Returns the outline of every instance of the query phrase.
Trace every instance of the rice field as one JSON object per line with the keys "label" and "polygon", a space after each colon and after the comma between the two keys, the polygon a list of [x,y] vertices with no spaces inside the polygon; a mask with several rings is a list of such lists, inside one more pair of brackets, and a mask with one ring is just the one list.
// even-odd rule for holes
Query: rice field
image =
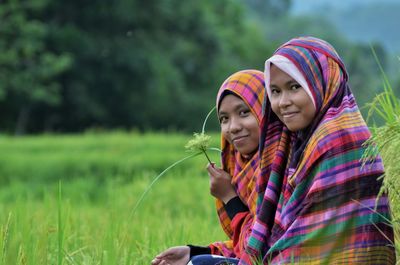
{"label": "rice field", "polygon": [[[0,191],[0,264],[148,264],[155,254],[169,246],[193,243],[202,245],[225,238],[219,227],[214,208],[214,203],[208,192],[208,178],[205,170],[206,160],[202,155],[188,160],[166,173],[154,185],[133,214],[133,209],[139,198],[159,172],[177,160],[187,155],[183,147],[191,135],[164,134],[109,133],[107,134],[95,134],[54,136],[50,135],[15,138],[4,136],[0,137],[0,180],[1,184]],[[210,154],[216,162],[219,154]],[[212,141],[218,142],[219,138],[215,136]]]}
{"label": "rice field", "polygon": [[[219,226],[212,197],[208,193],[208,178],[205,169],[208,160],[202,155],[187,160],[170,170],[153,185],[134,213],[133,208],[157,175],[174,162],[188,155],[183,147],[192,136],[174,133],[156,133],[114,132],[110,133],[90,133],[78,135],[45,135],[20,137],[0,136],[0,248],[0,265],[21,264],[65,264],[131,264],[135,265],[148,264],[156,254],[170,246],[189,244],[206,245],[211,242],[226,238]],[[396,141],[387,146],[388,137],[383,136],[384,145],[380,147],[379,136],[375,139],[381,149],[388,175],[386,184],[390,193],[394,218],[393,223],[398,236],[399,199],[398,160],[396,153],[400,144],[398,126],[389,140]],[[213,133],[211,146],[218,147],[219,135]],[[219,161],[219,153],[209,153],[213,161]],[[375,130],[377,137],[387,130]]]}

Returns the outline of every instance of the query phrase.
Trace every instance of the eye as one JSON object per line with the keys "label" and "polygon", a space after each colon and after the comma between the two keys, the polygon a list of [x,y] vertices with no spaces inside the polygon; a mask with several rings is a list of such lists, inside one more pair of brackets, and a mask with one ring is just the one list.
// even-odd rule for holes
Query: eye
{"label": "eye", "polygon": [[274,87],[269,88],[271,89],[271,94],[279,94],[280,92],[280,90]]}
{"label": "eye", "polygon": [[296,83],[294,85],[293,83],[290,87],[291,90],[297,90],[303,87],[300,87],[302,86]]}
{"label": "eye", "polygon": [[239,111],[239,115],[242,117],[243,117],[247,116],[250,112],[250,110],[248,109],[243,109]]}
{"label": "eye", "polygon": [[228,119],[228,117],[223,115],[221,115],[220,117],[219,115],[219,120],[220,124],[226,123]]}

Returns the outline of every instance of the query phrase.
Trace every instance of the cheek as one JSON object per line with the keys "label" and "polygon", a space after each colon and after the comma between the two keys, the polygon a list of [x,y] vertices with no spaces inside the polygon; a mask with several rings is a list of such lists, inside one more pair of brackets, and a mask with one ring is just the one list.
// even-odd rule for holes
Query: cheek
{"label": "cheek", "polygon": [[258,147],[260,135],[260,132],[259,125],[256,119],[254,117],[249,126],[250,127],[251,127],[252,142],[251,144],[253,149],[257,149]]}
{"label": "cheek", "polygon": [[271,108],[274,113],[278,115],[279,113],[279,104],[277,100],[276,99],[272,99],[271,101],[270,99]]}
{"label": "cheek", "polygon": [[310,100],[306,103],[305,107],[306,105],[305,111],[305,115],[306,115],[308,119],[312,121],[316,115],[316,110],[311,100]]}
{"label": "cheek", "polygon": [[312,105],[308,111],[307,115],[309,120],[310,120],[310,123],[313,121],[316,115],[316,111],[314,107]]}
{"label": "cheek", "polygon": [[221,133],[224,138],[230,143],[231,143],[231,141],[228,131],[228,126],[224,124],[221,124]]}

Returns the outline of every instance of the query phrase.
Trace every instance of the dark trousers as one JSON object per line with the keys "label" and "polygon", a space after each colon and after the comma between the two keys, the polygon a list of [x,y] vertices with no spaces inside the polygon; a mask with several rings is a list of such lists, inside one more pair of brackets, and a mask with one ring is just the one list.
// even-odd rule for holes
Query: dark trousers
{"label": "dark trousers", "polygon": [[232,258],[228,258],[221,256],[212,255],[206,254],[208,255],[199,255],[192,257],[192,258],[188,264],[189,265],[237,265],[239,261],[239,259]]}

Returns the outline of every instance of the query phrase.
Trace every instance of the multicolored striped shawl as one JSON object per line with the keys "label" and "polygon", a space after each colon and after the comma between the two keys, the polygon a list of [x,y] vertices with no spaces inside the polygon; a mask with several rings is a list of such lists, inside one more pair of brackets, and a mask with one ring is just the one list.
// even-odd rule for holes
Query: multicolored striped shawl
{"label": "multicolored striped shawl", "polygon": [[[283,44],[274,54],[282,55],[294,63],[304,76],[312,93],[317,111],[315,119],[307,129],[296,133],[290,132],[278,119],[269,106],[265,104],[261,140],[265,145],[261,151],[261,166],[262,174],[257,185],[266,188],[246,250],[239,263],[249,265],[261,260],[267,264],[395,264],[393,229],[389,226],[390,214],[387,196],[378,196],[382,181],[380,177],[384,171],[380,156],[374,161],[363,166],[362,156],[365,150],[363,143],[370,137],[370,133],[362,117],[348,84],[348,77],[344,64],[332,46],[323,40],[310,37],[300,37]],[[265,151],[268,146],[270,132],[280,126],[282,130],[279,147],[275,154],[272,164],[264,158],[269,158]]]}
{"label": "multicolored striped shawl", "polygon": [[[245,158],[221,135],[221,147],[222,153],[221,158],[222,168],[232,176],[232,184],[234,185],[238,195],[243,202],[248,206],[250,212],[246,217],[244,224],[247,228],[243,227],[242,231],[248,230],[251,226],[255,214],[257,197],[255,192],[256,180],[256,176],[259,175],[259,155],[257,151],[251,158]],[[217,95],[217,111],[222,98],[229,92],[241,98],[248,106],[260,125],[262,114],[262,106],[264,99],[265,92],[264,81],[264,76],[263,72],[255,70],[244,70],[236,73],[227,78],[221,86]],[[222,255],[226,257],[239,257],[240,255],[237,250],[243,250],[247,242],[248,233],[241,233],[239,247],[233,246],[233,232],[231,228],[231,220],[228,216],[223,205],[223,202],[217,199],[216,202],[217,211],[221,225],[230,240],[225,242],[218,242],[211,244],[218,249],[220,253],[212,253]]]}

